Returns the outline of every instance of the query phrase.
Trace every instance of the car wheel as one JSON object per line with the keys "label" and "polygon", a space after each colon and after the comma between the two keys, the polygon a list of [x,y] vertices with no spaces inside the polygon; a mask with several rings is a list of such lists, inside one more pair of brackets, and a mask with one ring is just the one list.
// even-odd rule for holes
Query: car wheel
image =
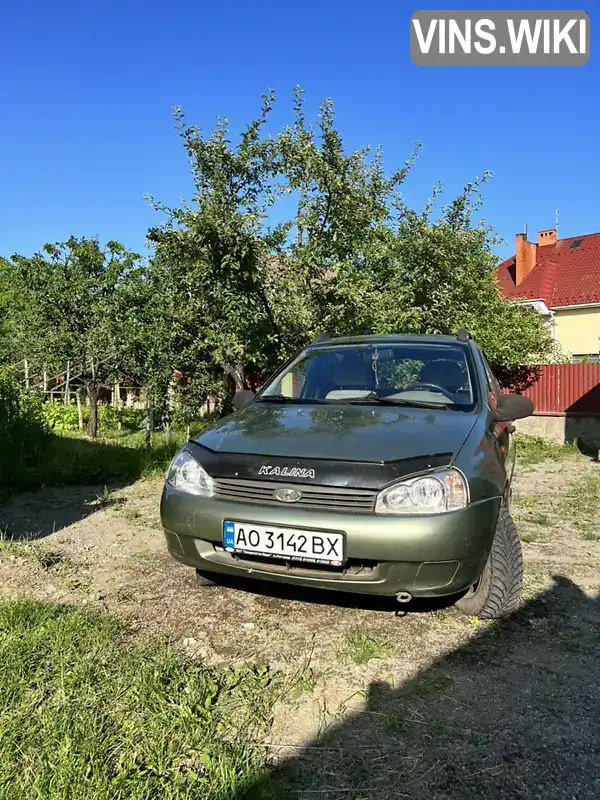
{"label": "car wheel", "polygon": [[196,571],[196,578],[198,585],[206,587],[215,586],[217,585],[217,581],[212,577],[208,576],[210,575],[198,569]]}
{"label": "car wheel", "polygon": [[456,603],[456,607],[465,614],[483,619],[497,619],[508,615],[518,607],[521,595],[523,582],[523,560],[521,544],[515,525],[507,509],[503,505],[500,510],[489,557],[479,581]]}

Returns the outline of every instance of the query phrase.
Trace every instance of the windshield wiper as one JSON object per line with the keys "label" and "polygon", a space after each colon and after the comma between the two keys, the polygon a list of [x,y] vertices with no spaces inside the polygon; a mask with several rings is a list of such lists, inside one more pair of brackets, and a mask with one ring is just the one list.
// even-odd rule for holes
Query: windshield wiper
{"label": "windshield wiper", "polygon": [[422,401],[410,400],[402,398],[382,397],[372,393],[362,397],[346,398],[331,402],[337,402],[358,404],[363,403],[370,403],[386,405],[405,406],[436,409],[443,408],[449,408],[451,404],[445,403],[437,403]]}
{"label": "windshield wiper", "polygon": [[328,402],[324,400],[307,398],[296,398],[279,394],[274,394],[270,395],[264,395],[257,398],[254,402],[275,402],[295,404],[315,404]]}
{"label": "windshield wiper", "polygon": [[268,395],[264,395],[256,399],[256,403],[267,402],[272,402],[307,405],[316,404],[325,404],[329,405],[344,404],[376,404],[394,406],[404,406],[421,408],[440,409],[446,409],[452,407],[446,403],[435,403],[423,401],[416,401],[400,398],[396,399],[387,397],[381,397],[373,393],[367,395],[347,398],[318,399],[316,398],[295,398],[279,394]]}

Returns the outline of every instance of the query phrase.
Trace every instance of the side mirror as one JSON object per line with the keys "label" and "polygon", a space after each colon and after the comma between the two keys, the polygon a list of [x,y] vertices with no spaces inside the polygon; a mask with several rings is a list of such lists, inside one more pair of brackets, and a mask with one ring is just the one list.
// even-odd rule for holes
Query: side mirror
{"label": "side mirror", "polygon": [[243,408],[251,403],[254,397],[254,393],[250,390],[243,390],[235,392],[233,399],[233,404],[235,409],[239,410]]}
{"label": "side mirror", "polygon": [[500,422],[509,422],[531,416],[534,411],[534,406],[532,401],[528,398],[524,396],[515,394],[503,394],[500,398],[498,406],[494,413],[496,420]]}

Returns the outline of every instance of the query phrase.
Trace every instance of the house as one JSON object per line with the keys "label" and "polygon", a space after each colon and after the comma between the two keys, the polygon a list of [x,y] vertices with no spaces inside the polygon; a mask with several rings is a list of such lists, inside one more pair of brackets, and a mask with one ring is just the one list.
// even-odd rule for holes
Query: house
{"label": "house", "polygon": [[535,308],[550,325],[554,338],[563,353],[575,361],[598,361],[600,350],[600,232],[558,240],[556,228],[538,232],[537,243],[528,241],[526,233],[516,234],[516,254],[499,265],[498,276],[501,291],[504,297]]}

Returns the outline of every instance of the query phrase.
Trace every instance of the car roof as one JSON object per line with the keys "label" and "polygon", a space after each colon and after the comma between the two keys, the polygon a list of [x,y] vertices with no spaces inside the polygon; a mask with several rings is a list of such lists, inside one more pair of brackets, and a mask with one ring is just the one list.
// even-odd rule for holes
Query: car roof
{"label": "car roof", "polygon": [[317,347],[321,348],[338,345],[365,344],[375,344],[380,343],[391,344],[396,343],[431,344],[460,345],[464,345],[468,343],[460,340],[454,335],[431,335],[409,334],[376,334],[372,335],[349,336],[328,338],[312,344],[308,347]]}

